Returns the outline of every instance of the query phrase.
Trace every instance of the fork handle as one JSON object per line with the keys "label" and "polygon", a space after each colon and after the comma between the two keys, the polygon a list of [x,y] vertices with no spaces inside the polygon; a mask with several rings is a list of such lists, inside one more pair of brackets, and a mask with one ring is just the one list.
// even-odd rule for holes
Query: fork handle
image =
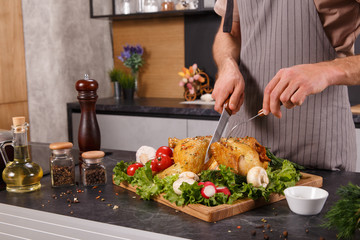
{"label": "fork handle", "polygon": [[[265,115],[263,111],[263,109],[262,109],[258,111],[258,116],[262,117],[263,116]],[[283,105],[281,101],[280,104],[281,107]]]}

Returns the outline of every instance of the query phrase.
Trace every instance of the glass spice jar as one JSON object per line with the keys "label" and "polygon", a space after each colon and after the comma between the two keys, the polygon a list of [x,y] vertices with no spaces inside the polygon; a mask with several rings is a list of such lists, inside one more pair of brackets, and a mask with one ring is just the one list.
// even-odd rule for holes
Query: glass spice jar
{"label": "glass spice jar", "polygon": [[49,148],[53,151],[50,158],[50,171],[51,177],[52,187],[60,187],[71,186],[75,184],[75,166],[73,158],[71,154],[71,150],[74,145],[70,142],[57,142],[49,144]]}
{"label": "glass spice jar", "polygon": [[175,5],[173,0],[163,0],[161,4],[161,11],[171,11],[175,10]]}
{"label": "glass spice jar", "polygon": [[89,152],[85,152],[81,155],[83,160],[82,169],[82,182],[84,186],[90,186],[101,185],[106,184],[107,180],[106,168],[105,167],[102,162],[104,155],[105,155],[103,151],[87,151]]}
{"label": "glass spice jar", "polygon": [[144,0],[144,5],[143,12],[157,12],[158,10],[158,4],[157,0]]}

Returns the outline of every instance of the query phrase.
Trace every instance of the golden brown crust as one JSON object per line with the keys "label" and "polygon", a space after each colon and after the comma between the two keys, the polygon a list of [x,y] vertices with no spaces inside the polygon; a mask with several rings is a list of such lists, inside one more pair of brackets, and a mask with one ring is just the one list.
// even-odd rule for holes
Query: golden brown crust
{"label": "golden brown crust", "polygon": [[[266,148],[259,143],[255,138],[246,136],[248,137],[240,138],[229,138],[228,141],[237,141],[248,145],[257,151],[259,155],[261,161],[270,161],[266,154]],[[222,141],[226,141],[228,139],[224,138],[220,140]]]}
{"label": "golden brown crust", "polygon": [[176,138],[169,138],[168,143],[169,147],[173,147],[173,157],[175,164],[157,175],[161,178],[168,176],[168,175],[179,174],[186,171],[191,171],[195,173],[199,173],[203,169],[206,152],[209,143],[211,138],[210,136],[199,136],[201,137],[187,138],[180,140]]}
{"label": "golden brown crust", "polygon": [[260,166],[266,169],[270,160],[266,155],[266,148],[260,145],[255,138],[248,137],[244,138],[223,138],[218,142],[213,143],[210,148],[210,159],[206,164],[204,163],[207,148],[212,136],[208,136],[204,137],[198,137],[181,139],[173,138],[169,138],[168,143],[170,147],[174,148],[173,153],[173,157],[175,164],[157,175],[161,178],[175,174],[179,174],[186,171],[191,171],[197,173],[203,170],[216,170],[220,164],[233,168],[235,173],[246,176],[248,171],[253,167]]}
{"label": "golden brown crust", "polygon": [[228,139],[224,138],[217,142],[212,144],[210,148],[213,160],[220,164],[233,168],[236,173],[241,175],[246,176],[248,171],[253,167],[260,166],[266,169],[268,165],[268,161],[261,161],[259,155],[259,154],[256,150],[257,141],[254,139],[250,139],[230,138]]}

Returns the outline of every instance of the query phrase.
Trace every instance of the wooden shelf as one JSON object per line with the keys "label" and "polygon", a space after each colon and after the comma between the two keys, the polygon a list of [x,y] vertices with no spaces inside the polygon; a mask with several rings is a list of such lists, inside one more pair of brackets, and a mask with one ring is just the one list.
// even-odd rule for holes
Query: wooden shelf
{"label": "wooden shelf", "polygon": [[126,20],[139,19],[160,18],[173,17],[191,15],[212,14],[216,14],[213,9],[214,8],[206,8],[205,9],[203,0],[199,0],[199,5],[197,9],[182,10],[166,11],[151,12],[147,13],[146,12],[126,14],[116,14],[115,11],[115,0],[112,0],[112,14],[98,15],[94,15],[93,0],[89,0],[90,6],[90,18],[104,18],[114,20]]}

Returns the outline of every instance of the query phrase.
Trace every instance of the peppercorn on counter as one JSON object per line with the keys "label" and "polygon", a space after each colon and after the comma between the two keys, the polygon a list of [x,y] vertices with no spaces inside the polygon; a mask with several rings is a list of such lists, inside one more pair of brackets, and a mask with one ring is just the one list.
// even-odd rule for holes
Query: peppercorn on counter
{"label": "peppercorn on counter", "polygon": [[[17,229],[12,233],[14,239],[25,237],[29,238],[43,236],[41,225],[45,224],[50,227],[44,230],[52,231],[52,239],[72,236],[79,239],[84,239],[91,232],[100,239],[150,239],[154,238],[165,239],[179,238],[194,239],[277,239],[281,238],[296,239],[336,239],[336,232],[319,227],[324,221],[324,217],[331,207],[339,198],[335,193],[338,188],[351,182],[360,185],[360,173],[320,171],[311,170],[306,172],[324,177],[323,188],[329,192],[329,196],[321,213],[314,216],[302,216],[292,213],[285,200],[275,203],[216,222],[208,223],[153,201],[144,201],[135,194],[111,183],[112,170],[118,161],[135,161],[136,157],[134,152],[105,150],[105,156],[103,160],[107,175],[107,184],[99,186],[85,186],[81,183],[78,164],[76,168],[76,182],[74,186],[52,188],[49,167],[49,157],[51,153],[48,144],[31,143],[31,149],[32,158],[44,169],[44,176],[41,181],[41,189],[30,193],[11,193],[4,190],[0,190],[0,239],[9,239],[9,229]],[[67,230],[66,235],[56,228],[57,224],[63,224]],[[76,150],[72,152],[75,162],[79,159],[79,154]],[[78,226],[87,226],[89,223],[93,228],[86,227],[82,230],[76,230]],[[360,237],[358,231],[355,239]]]}

